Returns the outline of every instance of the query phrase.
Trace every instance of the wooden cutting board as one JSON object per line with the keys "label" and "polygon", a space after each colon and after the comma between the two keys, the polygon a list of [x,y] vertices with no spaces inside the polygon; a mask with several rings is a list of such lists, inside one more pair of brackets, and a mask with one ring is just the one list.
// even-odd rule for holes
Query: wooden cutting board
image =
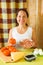
{"label": "wooden cutting board", "polygon": [[0,49],[0,59],[4,61],[5,62],[15,62],[13,61],[12,61],[10,56],[5,56],[1,51]]}
{"label": "wooden cutting board", "polygon": [[[5,62],[14,62],[11,58],[11,56],[5,56],[1,51],[0,49],[0,59],[4,61]],[[31,49],[29,52],[29,50],[24,54],[27,54],[31,52],[33,51]]]}
{"label": "wooden cutting board", "polygon": [[[1,51],[0,49],[0,59],[5,62],[16,62],[10,58],[12,57],[10,56],[5,56]],[[28,53],[26,51],[24,55]],[[16,53],[15,54],[18,56]]]}

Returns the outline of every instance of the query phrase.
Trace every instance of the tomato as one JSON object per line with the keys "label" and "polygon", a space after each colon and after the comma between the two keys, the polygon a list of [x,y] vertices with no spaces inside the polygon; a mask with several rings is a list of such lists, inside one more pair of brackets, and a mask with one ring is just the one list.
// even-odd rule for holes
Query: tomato
{"label": "tomato", "polygon": [[17,48],[13,48],[12,47],[11,52],[18,52],[20,50],[15,49]]}
{"label": "tomato", "polygon": [[7,48],[8,48],[10,52],[14,52],[18,51],[15,47],[11,46],[7,46]]}
{"label": "tomato", "polygon": [[2,53],[5,49],[6,50],[8,49],[6,47],[2,47],[1,49]]}
{"label": "tomato", "polygon": [[2,48],[1,49],[2,53],[6,56],[8,56],[12,53],[10,52],[18,52],[18,51],[15,47],[11,46],[7,46]]}
{"label": "tomato", "polygon": [[9,56],[10,55],[10,51],[8,49],[4,51],[3,52],[4,55]]}
{"label": "tomato", "polygon": [[16,44],[16,39],[11,38],[9,41],[10,44]]}

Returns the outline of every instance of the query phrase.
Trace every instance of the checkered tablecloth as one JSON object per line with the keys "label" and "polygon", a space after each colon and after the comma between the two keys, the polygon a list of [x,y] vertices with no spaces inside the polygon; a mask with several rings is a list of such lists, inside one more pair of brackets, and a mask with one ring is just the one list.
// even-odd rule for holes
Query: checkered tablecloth
{"label": "checkered tablecloth", "polygon": [[10,29],[15,26],[15,20],[17,9],[22,8],[26,8],[27,7],[26,4],[26,0],[0,0],[0,47],[4,46],[7,41],[8,41],[8,34]]}

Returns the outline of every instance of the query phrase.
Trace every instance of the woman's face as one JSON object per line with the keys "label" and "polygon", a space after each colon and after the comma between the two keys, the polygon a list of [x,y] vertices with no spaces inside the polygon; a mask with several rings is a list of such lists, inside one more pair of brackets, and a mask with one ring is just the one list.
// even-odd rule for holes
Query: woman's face
{"label": "woman's face", "polygon": [[21,11],[18,12],[17,19],[17,23],[20,25],[25,25],[27,22],[27,16],[26,12],[25,12],[21,10]]}

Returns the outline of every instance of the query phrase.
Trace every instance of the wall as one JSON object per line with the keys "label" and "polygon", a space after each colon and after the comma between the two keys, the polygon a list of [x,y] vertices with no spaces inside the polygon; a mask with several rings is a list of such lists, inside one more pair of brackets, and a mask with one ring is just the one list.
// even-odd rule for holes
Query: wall
{"label": "wall", "polygon": [[39,29],[40,27],[39,36],[39,45],[42,49],[43,47],[43,0],[39,0],[39,5],[38,6],[39,10],[38,10],[39,22]]}
{"label": "wall", "polygon": [[37,40],[38,46],[39,47],[43,48],[43,0],[27,0],[27,7],[29,14],[29,18],[30,26],[34,27],[36,31]]}
{"label": "wall", "polygon": [[[35,27],[36,23],[36,0],[27,0],[28,6],[27,4],[27,8],[29,13],[29,18],[30,26],[34,27]],[[33,25],[34,25],[35,26],[33,26]]]}

